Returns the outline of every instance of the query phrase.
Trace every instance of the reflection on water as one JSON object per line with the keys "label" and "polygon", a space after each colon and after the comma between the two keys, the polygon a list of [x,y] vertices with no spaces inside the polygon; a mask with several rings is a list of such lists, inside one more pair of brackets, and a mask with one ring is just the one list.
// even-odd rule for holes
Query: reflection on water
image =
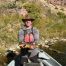
{"label": "reflection on water", "polygon": [[[50,54],[52,57],[55,58],[59,63],[62,64],[62,66],[66,66],[66,42],[59,41],[55,44],[50,47],[51,48],[54,49],[54,50],[44,49],[44,51],[46,51],[47,53]],[[55,51],[54,50],[55,50]],[[58,52],[59,51],[59,52]]]}

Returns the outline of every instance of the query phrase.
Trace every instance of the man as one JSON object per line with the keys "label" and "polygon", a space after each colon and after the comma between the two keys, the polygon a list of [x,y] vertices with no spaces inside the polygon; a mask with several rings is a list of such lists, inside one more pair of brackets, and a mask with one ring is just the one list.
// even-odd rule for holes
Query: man
{"label": "man", "polygon": [[21,20],[24,22],[24,26],[19,30],[18,39],[19,39],[19,43],[21,46],[25,46],[23,45],[28,43],[30,44],[31,42],[33,45],[38,43],[39,39],[39,32],[34,26],[33,28],[33,23],[31,23],[35,20],[29,17],[25,17],[27,18]]}
{"label": "man", "polygon": [[[21,63],[25,60],[22,60],[25,55],[27,55],[30,59],[31,61],[36,62],[37,62],[36,59],[37,57],[36,56],[39,51],[35,48],[35,45],[38,43],[39,39],[39,33],[38,28],[37,30],[34,26],[33,28],[33,21],[35,20],[27,16],[26,18],[22,19],[22,20],[24,24],[24,26],[19,30],[18,37],[19,41],[19,45],[21,49],[21,53],[20,54],[15,60],[15,66],[20,66],[20,61]],[[26,44],[30,44],[30,49],[26,48],[27,49],[24,48]],[[29,54],[31,51],[31,55]],[[29,51],[29,52],[28,53],[28,51]]]}

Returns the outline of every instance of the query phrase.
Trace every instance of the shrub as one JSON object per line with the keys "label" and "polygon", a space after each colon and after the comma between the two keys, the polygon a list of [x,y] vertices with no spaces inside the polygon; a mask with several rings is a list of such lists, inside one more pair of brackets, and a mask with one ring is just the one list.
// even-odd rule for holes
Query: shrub
{"label": "shrub", "polygon": [[56,7],[55,5],[55,9],[58,9],[57,5]]}
{"label": "shrub", "polygon": [[40,19],[40,14],[41,10],[40,12],[41,9],[39,5],[32,3],[28,4],[24,5],[24,6],[27,10],[29,14],[32,18],[39,19]]}
{"label": "shrub", "polygon": [[56,14],[60,17],[58,18],[66,18],[66,15],[64,13],[60,12],[59,12]]}
{"label": "shrub", "polygon": [[59,9],[63,11],[64,11],[64,8]]}

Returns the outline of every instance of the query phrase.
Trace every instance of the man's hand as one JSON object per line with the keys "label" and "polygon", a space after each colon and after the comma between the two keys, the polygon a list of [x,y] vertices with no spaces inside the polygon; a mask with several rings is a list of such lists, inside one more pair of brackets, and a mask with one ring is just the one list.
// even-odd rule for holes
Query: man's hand
{"label": "man's hand", "polygon": [[32,43],[30,47],[32,49],[36,48],[36,47],[35,43]]}
{"label": "man's hand", "polygon": [[24,44],[20,44],[19,47],[22,48],[26,45]]}
{"label": "man's hand", "polygon": [[29,44],[22,44],[22,43],[18,46],[21,48],[27,48],[34,49],[36,47],[35,43]]}
{"label": "man's hand", "polygon": [[34,43],[31,44],[35,45],[35,41]]}

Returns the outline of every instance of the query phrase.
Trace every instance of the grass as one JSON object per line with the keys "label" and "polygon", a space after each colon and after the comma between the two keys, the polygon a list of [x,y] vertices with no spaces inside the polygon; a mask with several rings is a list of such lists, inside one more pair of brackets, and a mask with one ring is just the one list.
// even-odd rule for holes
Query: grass
{"label": "grass", "polygon": [[[56,14],[52,14],[50,9],[47,10],[45,7],[45,9],[40,7],[42,7],[39,3],[39,5],[34,2],[34,4],[32,3],[28,3],[22,6],[26,8],[28,12],[31,17],[35,18],[34,25],[35,26],[39,29],[41,37],[44,37],[42,36],[47,37],[47,36],[52,37],[59,36],[60,38],[59,34],[60,36],[60,32],[63,32],[63,34],[66,34],[65,31],[66,33],[65,29],[66,30],[65,26],[66,22],[66,18],[65,20],[66,16],[65,18],[66,15],[62,14],[64,13],[58,12],[56,16]],[[17,37],[18,31],[19,30],[22,22],[21,19],[22,19],[20,15],[16,12],[14,13],[10,13],[10,12],[5,9],[7,8],[4,8],[1,4],[1,6],[3,9],[3,13],[0,13],[1,14],[0,17],[0,41],[1,43],[0,44],[4,43],[7,44],[18,43],[18,40],[17,42],[18,38],[17,38],[18,36]],[[45,16],[44,18],[42,15],[43,13]],[[20,4],[21,6],[21,2],[20,0]],[[61,17],[61,21],[60,19]],[[58,32],[58,36],[57,34]],[[62,35],[61,37],[63,37]],[[24,2],[25,4],[25,1]],[[23,2],[22,3],[23,5]]]}
{"label": "grass", "polygon": [[[43,38],[41,37],[46,38],[61,37],[62,37],[66,38],[66,15],[60,12],[59,12],[56,14],[52,14],[50,9],[49,9],[42,7],[39,3],[39,5],[34,2],[35,3],[28,3],[22,6],[26,8],[28,12],[31,17],[35,18],[35,20],[33,24],[34,24],[34,26],[38,28],[40,32],[40,38]],[[22,18],[17,12],[11,13],[6,9],[14,9],[13,4],[11,4],[12,6],[12,8],[7,6],[10,4],[5,5],[7,4],[3,4],[3,6],[1,3],[0,8],[0,46],[2,46],[2,49],[1,47],[0,52],[3,52],[4,50],[4,48],[11,47],[11,45],[19,43],[18,42],[18,32],[21,26],[21,24],[23,24],[21,20]],[[21,6],[16,5],[18,6],[15,8],[21,7],[24,2],[25,4],[25,1],[23,2],[20,1],[19,4]],[[46,16],[43,16],[44,15]]]}

